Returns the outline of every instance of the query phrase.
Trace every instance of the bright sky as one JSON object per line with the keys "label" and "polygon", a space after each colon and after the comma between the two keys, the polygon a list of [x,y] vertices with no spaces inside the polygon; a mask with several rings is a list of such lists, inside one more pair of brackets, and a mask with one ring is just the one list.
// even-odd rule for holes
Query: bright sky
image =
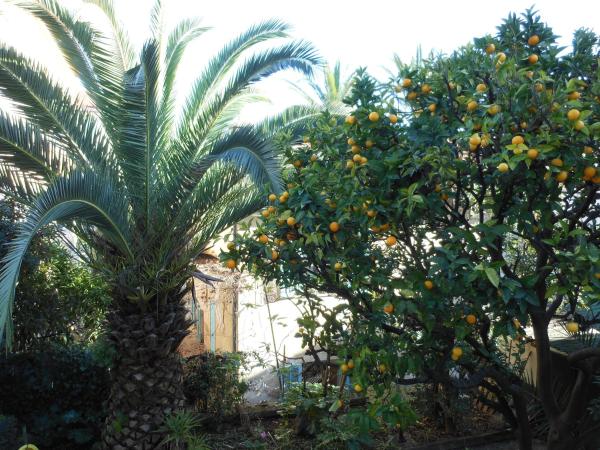
{"label": "bright sky", "polygon": [[[286,0],[225,1],[205,0],[163,0],[167,27],[186,17],[201,17],[204,25],[214,27],[190,47],[182,66],[183,75],[178,83],[179,91],[184,92],[200,69],[202,61],[227,41],[250,25],[268,18],[278,18],[292,25],[294,37],[310,40],[328,61],[340,60],[345,68],[350,69],[366,65],[374,75],[385,78],[383,67],[392,68],[392,55],[397,52],[404,61],[409,62],[421,44],[424,56],[431,50],[449,52],[461,45],[470,42],[473,37],[495,32],[495,28],[509,12],[521,12],[532,3],[516,0],[499,0],[492,2],[457,0],[406,1],[306,0],[301,2]],[[57,50],[53,49],[49,35],[25,14],[8,5],[6,0],[0,0],[0,40],[9,43],[53,68],[61,79],[65,67],[58,64]],[[580,0],[575,8],[573,3],[562,0],[543,0],[537,6],[543,20],[551,26],[563,45],[569,45],[573,31],[579,27],[587,27],[599,32],[600,0]],[[118,12],[135,42],[140,46],[148,32],[149,13],[154,0],[115,0]],[[299,100],[282,80],[272,80],[261,87],[272,99],[272,107],[255,109],[256,115],[274,111]],[[78,0],[61,0],[66,5],[79,5]]]}

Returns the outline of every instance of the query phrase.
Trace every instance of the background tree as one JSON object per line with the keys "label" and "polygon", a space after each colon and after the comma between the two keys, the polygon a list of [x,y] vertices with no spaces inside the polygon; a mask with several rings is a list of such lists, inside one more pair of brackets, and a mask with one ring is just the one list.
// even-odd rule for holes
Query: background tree
{"label": "background tree", "polygon": [[549,422],[548,449],[587,446],[597,429],[587,408],[589,390],[600,363],[599,347],[587,347],[568,356],[578,379],[564,400],[552,389],[556,372],[552,365],[548,328],[552,320],[562,320],[571,334],[590,326],[584,310],[597,302],[600,289],[598,259],[598,134],[600,127],[597,36],[586,30],[576,31],[572,52],[561,56],[552,32],[531,10],[519,17],[511,14],[494,36],[486,36],[450,55],[423,60],[419,66],[408,67],[388,86],[380,86],[362,73],[348,102],[354,108],[343,124],[326,114],[315,124],[306,147],[288,150],[287,193],[268,197],[272,202],[255,230],[250,230],[222,259],[241,263],[255,274],[318,299],[320,293],[332,293],[344,301],[337,309],[316,308],[299,322],[306,344],[317,341],[346,359],[341,371],[351,375],[356,393],[372,392],[376,400],[365,412],[365,423],[377,426],[381,417],[391,425],[402,417],[389,411],[389,395],[402,383],[425,382],[443,385],[450,393],[482,385],[497,395],[493,405],[519,433],[520,448],[532,448],[526,405],[527,389],[519,375],[522,364],[510,364],[510,353],[522,353],[526,325],[532,325],[538,359],[537,393]]}
{"label": "background tree", "polygon": [[84,89],[84,95],[76,98],[54,82],[46,69],[11,48],[0,47],[0,90],[18,108],[19,116],[0,111],[0,175],[3,192],[27,206],[27,215],[9,246],[0,275],[0,326],[7,345],[11,345],[14,290],[22,260],[35,233],[54,222],[78,236],[80,257],[101,274],[110,287],[112,299],[107,323],[117,353],[109,402],[109,415],[102,438],[107,448],[157,448],[162,438],[160,430],[165,416],[182,406],[181,365],[175,351],[189,328],[183,303],[186,282],[195,270],[192,263],[214,236],[259,208],[265,202],[259,192],[266,183],[276,190],[280,189],[279,164],[268,137],[252,126],[232,126],[241,107],[252,98],[251,85],[268,76],[288,68],[309,74],[318,59],[312,45],[302,41],[285,41],[254,52],[255,45],[288,36],[286,24],[268,20],[243,32],[207,61],[180,111],[175,110],[174,88],[178,67],[187,44],[207,30],[192,19],[185,20],[167,34],[162,31],[160,3],[152,11],[152,35],[135,59],[109,0],[95,1],[107,14],[114,29],[107,31],[81,20],[55,0],[41,0],[20,3],[47,27]]}

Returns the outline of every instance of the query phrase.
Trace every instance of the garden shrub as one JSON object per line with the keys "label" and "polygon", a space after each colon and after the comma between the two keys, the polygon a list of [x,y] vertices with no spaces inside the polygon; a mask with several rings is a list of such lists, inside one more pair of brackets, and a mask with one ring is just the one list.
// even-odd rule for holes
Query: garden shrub
{"label": "garden shrub", "polygon": [[41,351],[2,356],[0,360],[0,415],[5,416],[4,424],[10,424],[15,419],[19,422],[18,437],[22,434],[21,427],[25,427],[30,441],[44,449],[89,449],[99,438],[101,426],[105,417],[104,402],[109,386],[109,373],[105,357],[103,361],[98,361],[91,349],[77,346],[66,347],[53,345]]}
{"label": "garden shrub", "polygon": [[188,357],[184,364],[184,392],[189,403],[193,404],[199,411],[212,419],[217,420],[223,416],[236,413],[238,405],[242,403],[244,395],[248,388],[247,384],[240,378],[240,369],[246,366],[246,356],[241,353],[232,353],[221,355],[209,353]]}

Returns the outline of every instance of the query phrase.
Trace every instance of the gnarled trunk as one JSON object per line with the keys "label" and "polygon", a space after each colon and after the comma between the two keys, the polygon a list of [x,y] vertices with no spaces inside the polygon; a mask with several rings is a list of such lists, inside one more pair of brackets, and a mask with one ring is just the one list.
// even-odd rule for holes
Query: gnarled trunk
{"label": "gnarled trunk", "polygon": [[182,365],[176,350],[180,343],[187,333],[189,325],[183,305],[178,301],[172,304],[165,305],[153,311],[139,312],[127,305],[113,312],[109,319],[112,339],[119,355],[112,374],[112,384],[108,405],[108,415],[102,437],[104,448],[108,450],[147,450],[158,449],[166,436],[162,428],[165,417],[182,408],[184,404],[184,396],[182,388]]}

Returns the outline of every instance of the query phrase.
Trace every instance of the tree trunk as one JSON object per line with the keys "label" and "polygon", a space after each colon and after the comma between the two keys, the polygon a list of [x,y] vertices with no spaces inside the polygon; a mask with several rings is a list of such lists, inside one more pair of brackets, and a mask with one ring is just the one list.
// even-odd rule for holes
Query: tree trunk
{"label": "tree trunk", "polygon": [[150,450],[159,448],[166,435],[163,429],[164,418],[184,407],[184,396],[182,386],[182,364],[176,350],[182,340],[188,332],[189,322],[186,318],[186,312],[181,302],[160,307],[158,311],[139,312],[126,305],[114,312],[109,318],[111,337],[119,355],[112,373],[112,383],[108,405],[108,415],[102,435],[102,442],[106,450]]}

